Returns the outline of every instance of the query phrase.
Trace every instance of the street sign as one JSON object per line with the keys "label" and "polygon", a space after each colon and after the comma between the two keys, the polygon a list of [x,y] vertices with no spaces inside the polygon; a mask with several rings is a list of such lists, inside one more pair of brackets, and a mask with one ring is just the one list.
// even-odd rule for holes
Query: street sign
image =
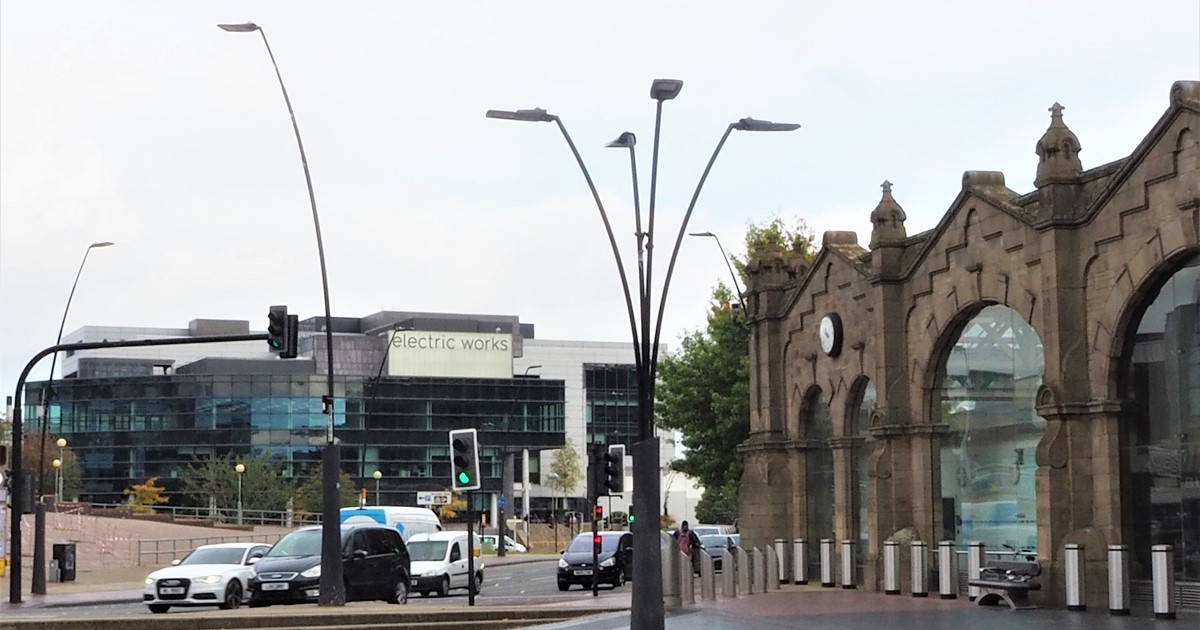
{"label": "street sign", "polygon": [[417,505],[429,505],[438,506],[449,505],[451,502],[451,492],[417,492]]}
{"label": "street sign", "polygon": [[506,504],[505,497],[503,496],[499,496],[497,501],[498,507],[498,508],[503,509],[505,508]]}

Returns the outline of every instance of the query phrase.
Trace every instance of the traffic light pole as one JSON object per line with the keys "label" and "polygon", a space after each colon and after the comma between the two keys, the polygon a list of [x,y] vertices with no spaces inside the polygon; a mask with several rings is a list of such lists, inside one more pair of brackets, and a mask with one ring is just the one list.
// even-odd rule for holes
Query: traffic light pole
{"label": "traffic light pole", "polygon": [[599,554],[601,545],[598,528],[598,515],[593,508],[592,531],[593,535],[592,556],[592,593],[593,597],[598,597],[598,588],[600,568],[599,565]]}
{"label": "traffic light pole", "polygon": [[[10,539],[10,554],[16,561],[11,565],[10,592],[9,603],[16,604],[22,603],[22,527],[21,510],[17,503],[24,495],[26,481],[22,471],[22,393],[29,374],[39,361],[48,355],[63,351],[118,348],[182,345],[269,340],[270,334],[246,334],[184,338],[111,341],[59,344],[42,350],[28,362],[18,378],[12,406],[12,469],[14,473],[11,483],[12,496],[16,498],[11,514]],[[34,584],[34,592],[38,590],[39,585]],[[45,590],[42,583],[41,592]]]}
{"label": "traffic light pole", "polygon": [[473,497],[471,492],[467,490],[466,494],[467,506],[467,526],[468,540],[467,544],[468,554],[468,606],[475,606],[476,585],[475,580],[474,545],[474,514],[472,501]]}

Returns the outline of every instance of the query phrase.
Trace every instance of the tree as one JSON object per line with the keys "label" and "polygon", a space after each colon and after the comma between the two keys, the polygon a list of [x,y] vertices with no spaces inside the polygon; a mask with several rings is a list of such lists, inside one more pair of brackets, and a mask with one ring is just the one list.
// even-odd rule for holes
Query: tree
{"label": "tree", "polygon": [[550,472],[546,482],[556,493],[560,493],[564,496],[568,495],[580,482],[580,461],[579,454],[569,436],[565,442],[564,447],[556,451],[552,458],[550,465]]}
{"label": "tree", "polygon": [[[734,455],[738,445],[749,437],[749,329],[741,312],[727,306],[732,302],[742,302],[722,281],[713,290],[705,329],[685,335],[676,352],[664,356],[658,367],[660,379],[657,389],[657,421],[660,427],[681,431],[686,452],[682,458],[672,463],[672,468],[696,478],[706,490],[695,508],[697,519],[703,522],[732,522],[738,513],[738,486],[743,469],[742,459]],[[814,254],[813,236],[800,220],[791,226],[778,217],[763,226],[750,225],[745,236],[745,245],[750,258],[762,257],[798,259],[807,265]],[[732,256],[741,281],[745,285],[747,261]]]}
{"label": "tree", "polygon": [[438,509],[441,520],[452,520],[456,518],[460,512],[465,511],[467,507],[467,502],[461,491],[454,491],[447,489],[452,492],[451,502],[447,505],[441,505]]}
{"label": "tree", "polygon": [[284,475],[285,461],[265,453],[250,457],[237,457],[230,452],[220,456],[202,459],[194,459],[191,465],[179,474],[185,501],[192,505],[205,506],[213,504],[217,507],[229,510],[234,509],[237,503],[237,477],[236,466],[239,462],[246,467],[242,476],[242,508],[250,510],[283,511],[295,490],[294,482]]}
{"label": "tree", "polygon": [[[294,509],[297,514],[318,513],[322,511],[323,503],[322,473],[323,469],[323,464],[318,463],[303,480],[294,492]],[[339,477],[339,507],[356,507],[359,502],[359,491],[348,473],[342,471]]]}
{"label": "tree", "polygon": [[134,513],[153,513],[153,506],[165,503],[169,501],[168,497],[162,495],[164,488],[158,485],[159,476],[149,478],[144,484],[136,484],[124,490],[124,494],[130,497],[128,501]]}
{"label": "tree", "polygon": [[[44,474],[39,485],[35,480],[38,495],[53,495],[56,491],[55,485],[56,481],[55,469],[52,464],[53,460],[60,458],[60,450],[56,442],[61,436],[48,433],[44,442],[45,448],[39,458],[39,448],[43,443],[39,432],[25,435],[22,441],[22,467],[37,476],[40,464],[44,463]],[[76,498],[82,490],[82,474],[75,455],[69,445],[61,451],[63,482],[63,499]]]}

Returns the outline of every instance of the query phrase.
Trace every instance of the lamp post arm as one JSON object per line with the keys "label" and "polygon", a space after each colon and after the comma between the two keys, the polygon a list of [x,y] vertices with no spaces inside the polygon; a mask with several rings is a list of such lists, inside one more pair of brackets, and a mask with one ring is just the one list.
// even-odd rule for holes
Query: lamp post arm
{"label": "lamp post arm", "polygon": [[639,189],[636,163],[635,144],[630,144],[629,149],[631,168],[634,208],[635,212],[635,233],[638,268],[639,304],[645,303],[647,299],[648,286],[646,280],[645,257],[646,235],[642,230]]}
{"label": "lamp post arm", "polygon": [[[631,295],[628,285],[627,277],[616,240],[607,215],[589,172],[569,134],[558,116],[554,116],[554,121],[560,130],[579,166],[597,206],[611,246],[620,278],[626,303],[634,347],[638,347],[638,333]],[[641,371],[642,359],[635,351],[635,369]]]}
{"label": "lamp post arm", "polygon": [[[657,181],[663,100],[656,99],[655,127],[652,154],[652,166],[649,203],[645,243],[646,257],[646,272],[644,280],[643,300],[641,300],[642,336],[640,349],[642,354],[641,363],[649,366],[641,376],[651,380],[638,386],[645,392],[653,393],[653,379],[656,351],[652,351],[650,346],[651,288],[653,283],[654,231],[657,189]],[[653,412],[648,412],[650,421],[643,420],[640,429],[641,439],[648,439],[652,436]],[[653,397],[649,395],[648,406],[653,406]]]}
{"label": "lamp post arm", "polygon": [[714,163],[727,139],[734,128],[734,124],[730,124],[725,131],[717,145],[700,178],[681,224],[673,249],[664,282],[654,330],[654,337],[650,362],[650,379],[651,387],[655,382],[656,376],[660,334],[664,311],[670,283],[677,258],[691,216],[700,193]]}
{"label": "lamp post arm", "polygon": [[745,307],[742,301],[743,297],[742,291],[735,272],[731,264],[730,260],[717,235],[713,234],[714,239],[715,239],[727,265],[727,267],[731,274],[739,302],[739,308],[745,312]]}

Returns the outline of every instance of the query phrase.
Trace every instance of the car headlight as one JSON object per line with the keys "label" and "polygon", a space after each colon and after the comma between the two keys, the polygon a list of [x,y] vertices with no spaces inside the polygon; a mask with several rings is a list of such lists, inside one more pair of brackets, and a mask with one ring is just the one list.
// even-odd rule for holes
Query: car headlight
{"label": "car headlight", "polygon": [[300,573],[301,577],[311,578],[320,577],[321,573],[321,565],[317,565],[313,567]]}
{"label": "car headlight", "polygon": [[216,584],[222,582],[222,576],[218,575],[208,575],[196,579],[195,581],[200,583],[207,584]]}
{"label": "car headlight", "polygon": [[570,565],[564,560],[566,559],[560,558],[558,565],[559,568],[566,568]]}
{"label": "car headlight", "polygon": [[609,558],[600,562],[600,567],[611,567],[615,565],[615,557],[609,557]]}
{"label": "car headlight", "polygon": [[145,584],[148,585],[154,584],[155,580],[154,578],[149,577],[145,578]]}
{"label": "car headlight", "polygon": [[432,571],[427,571],[423,573],[422,573],[420,577],[434,577],[438,575],[438,571],[436,570],[430,570]]}

